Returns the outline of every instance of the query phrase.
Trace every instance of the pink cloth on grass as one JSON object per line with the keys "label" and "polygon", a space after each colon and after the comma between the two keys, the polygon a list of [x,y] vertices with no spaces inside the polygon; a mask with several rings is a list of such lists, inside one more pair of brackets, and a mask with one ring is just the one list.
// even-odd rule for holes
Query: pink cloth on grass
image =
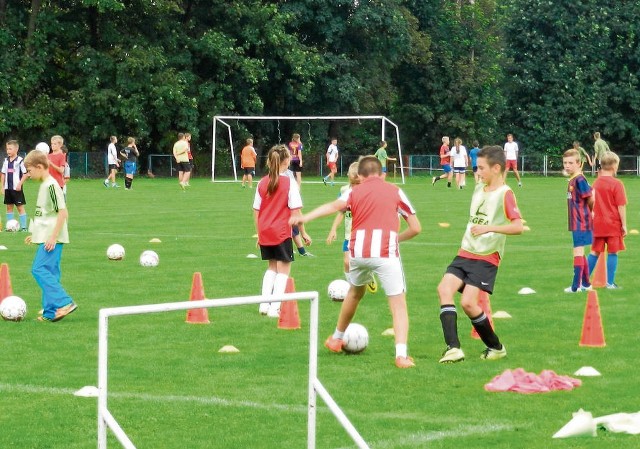
{"label": "pink cloth on grass", "polygon": [[581,380],[559,375],[550,370],[544,370],[538,376],[534,373],[529,373],[520,367],[514,370],[507,370],[494,378],[484,387],[486,391],[500,392],[509,391],[526,394],[546,392],[557,390],[572,390],[573,388],[581,385]]}

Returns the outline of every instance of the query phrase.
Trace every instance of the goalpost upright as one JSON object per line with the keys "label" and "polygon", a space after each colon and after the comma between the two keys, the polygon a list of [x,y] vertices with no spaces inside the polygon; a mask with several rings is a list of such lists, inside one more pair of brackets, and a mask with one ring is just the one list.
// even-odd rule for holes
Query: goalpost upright
{"label": "goalpost upright", "polygon": [[386,125],[387,123],[395,129],[398,152],[398,160],[400,167],[401,179],[403,185],[405,183],[404,170],[399,128],[395,123],[386,117],[373,115],[369,116],[235,116],[215,115],[213,119],[212,144],[212,154],[211,181],[215,183],[216,140],[218,123],[227,128],[234,181],[238,181],[233,140],[231,125],[225,120],[243,120],[247,121],[266,120],[305,120],[309,121],[314,120],[328,121],[343,120],[381,120],[380,130],[381,140],[386,140]]}

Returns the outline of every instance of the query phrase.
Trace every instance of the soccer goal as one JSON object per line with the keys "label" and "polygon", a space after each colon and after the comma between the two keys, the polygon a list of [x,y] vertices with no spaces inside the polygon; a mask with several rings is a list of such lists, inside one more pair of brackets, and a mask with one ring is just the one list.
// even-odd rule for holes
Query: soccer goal
{"label": "soccer goal", "polygon": [[215,182],[216,157],[218,126],[226,130],[226,136],[223,138],[228,142],[234,182],[238,181],[238,177],[236,165],[237,152],[234,146],[234,137],[232,127],[229,121],[277,121],[277,122],[290,120],[323,121],[352,121],[371,120],[380,122],[380,140],[386,140],[387,130],[387,125],[391,126],[395,131],[395,135],[398,153],[398,162],[400,169],[402,184],[405,182],[402,152],[399,127],[392,121],[384,116],[274,116],[230,116],[221,115],[213,117],[212,153],[211,181]]}
{"label": "soccer goal", "polygon": [[109,410],[107,401],[108,395],[108,325],[111,317],[165,312],[206,308],[210,308],[257,304],[276,300],[285,301],[310,300],[309,347],[307,449],[316,449],[316,401],[318,394],[339,422],[360,449],[370,448],[363,438],[325,388],[317,377],[318,325],[319,309],[318,292],[300,292],[284,294],[278,297],[270,296],[257,296],[241,297],[143,305],[100,309],[99,313],[98,382],[98,449],[107,449],[107,432],[109,428],[124,449],[135,449],[137,448]]}

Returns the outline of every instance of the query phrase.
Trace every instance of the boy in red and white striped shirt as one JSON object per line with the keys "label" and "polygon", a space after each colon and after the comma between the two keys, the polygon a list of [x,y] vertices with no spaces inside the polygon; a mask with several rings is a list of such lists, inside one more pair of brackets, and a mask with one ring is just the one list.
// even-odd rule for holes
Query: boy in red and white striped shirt
{"label": "boy in red and white striped shirt", "polygon": [[[358,174],[362,182],[336,200],[323,205],[300,217],[292,217],[290,224],[305,223],[314,219],[333,214],[339,211],[350,211],[352,215],[352,229],[349,244],[349,250],[351,255],[349,276],[350,288],[342,305],[335,332],[325,341],[325,346],[332,352],[342,352],[344,332],[352,319],[371,279],[372,274],[376,274],[388,298],[393,320],[396,348],[395,365],[400,368],[409,368],[415,366],[412,358],[407,355],[408,326],[409,326],[406,302],[406,289],[402,264],[399,256],[399,242],[413,238],[421,231],[421,226],[413,208],[403,191],[395,185],[385,182],[382,176],[382,167],[380,162],[375,156],[365,156],[359,161]],[[398,214],[406,220],[408,228],[399,233]]]}

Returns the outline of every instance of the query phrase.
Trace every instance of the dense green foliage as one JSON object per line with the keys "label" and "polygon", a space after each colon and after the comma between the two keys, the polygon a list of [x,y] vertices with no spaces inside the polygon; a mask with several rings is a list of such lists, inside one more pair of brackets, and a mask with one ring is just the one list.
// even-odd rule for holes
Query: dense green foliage
{"label": "dense green foliage", "polygon": [[[177,131],[190,130],[199,151],[207,151],[211,140],[212,115],[334,115],[363,114],[386,115],[401,125],[405,147],[412,153],[433,153],[443,133],[461,137],[467,141],[501,142],[506,132],[514,132],[527,151],[558,151],[577,138],[590,148],[592,131],[600,130],[616,151],[633,153],[640,143],[640,131],[635,118],[640,107],[638,29],[640,5],[628,0],[565,2],[533,0],[273,0],[158,0],[151,2],[144,0],[1,0],[0,5],[0,136],[21,138],[24,149],[54,133],[63,134],[74,151],[104,148],[110,134],[136,136],[144,152],[168,152]],[[313,130],[289,121],[276,130],[274,124],[258,123],[248,131],[267,140],[284,139],[295,130],[312,135],[322,143],[329,134],[373,144],[338,122]]]}

